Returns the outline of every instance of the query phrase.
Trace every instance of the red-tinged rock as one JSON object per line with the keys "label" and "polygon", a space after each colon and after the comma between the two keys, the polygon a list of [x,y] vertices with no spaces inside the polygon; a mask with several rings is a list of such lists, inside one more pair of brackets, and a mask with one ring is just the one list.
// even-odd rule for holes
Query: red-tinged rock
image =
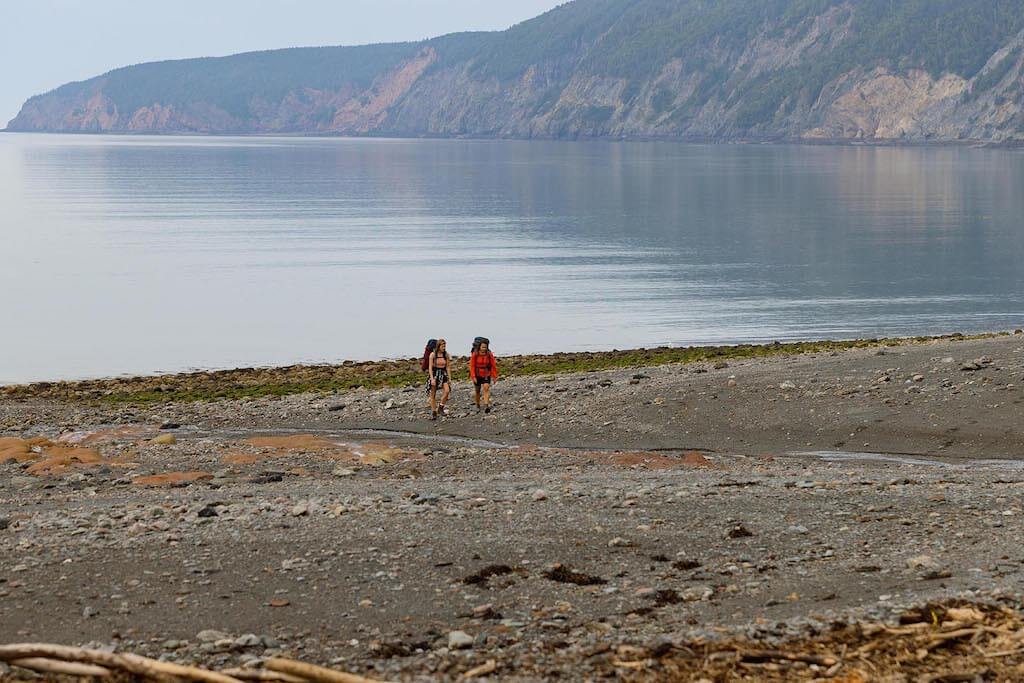
{"label": "red-tinged rock", "polygon": [[41,459],[42,455],[38,450],[54,445],[51,441],[44,438],[38,437],[26,440],[14,437],[9,438],[0,438],[0,463],[10,460],[20,463]]}
{"label": "red-tinged rock", "polygon": [[45,449],[43,453],[43,459],[36,462],[25,470],[26,474],[34,476],[60,476],[73,466],[94,466],[103,463],[104,459],[96,450],[89,448],[51,446]]}
{"label": "red-tinged rock", "polygon": [[712,468],[716,466],[702,454],[696,451],[689,451],[683,455],[680,462],[684,465],[692,467]]}

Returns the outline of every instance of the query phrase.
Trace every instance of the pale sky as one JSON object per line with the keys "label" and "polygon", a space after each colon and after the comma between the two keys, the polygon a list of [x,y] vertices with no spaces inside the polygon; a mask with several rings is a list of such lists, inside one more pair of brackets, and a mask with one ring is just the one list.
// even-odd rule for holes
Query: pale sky
{"label": "pale sky", "polygon": [[417,40],[458,31],[502,29],[553,8],[566,0],[177,0],[159,3],[147,0],[3,0],[0,13],[0,130],[16,115],[25,99],[73,80],[83,80],[121,66],[156,60],[225,55],[246,51],[299,46],[342,45]]}

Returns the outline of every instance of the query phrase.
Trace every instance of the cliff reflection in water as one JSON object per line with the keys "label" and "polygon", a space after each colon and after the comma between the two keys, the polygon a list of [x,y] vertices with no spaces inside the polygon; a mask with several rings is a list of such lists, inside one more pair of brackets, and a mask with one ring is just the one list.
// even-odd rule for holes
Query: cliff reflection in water
{"label": "cliff reflection in water", "polygon": [[5,255],[0,303],[20,333],[6,341],[0,381],[317,360],[415,355],[424,337],[444,334],[453,342],[487,332],[501,352],[910,334],[1019,327],[1024,291],[1019,272],[1024,259],[1024,155],[1006,150],[768,146],[706,146],[659,143],[59,137],[0,135],[0,198],[7,209],[0,223]]}

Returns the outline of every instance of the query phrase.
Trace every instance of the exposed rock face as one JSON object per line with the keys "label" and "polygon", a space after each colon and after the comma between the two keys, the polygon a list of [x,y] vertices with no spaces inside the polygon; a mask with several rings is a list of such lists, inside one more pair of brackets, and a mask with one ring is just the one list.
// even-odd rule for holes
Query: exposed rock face
{"label": "exposed rock face", "polygon": [[879,69],[863,78],[852,79],[848,90],[831,102],[822,114],[822,125],[808,132],[807,137],[873,139],[924,138],[937,135],[944,138],[956,139],[960,137],[956,126],[945,123],[954,121],[955,116],[945,116],[934,122],[928,120],[945,108],[947,114],[955,114],[956,103],[968,91],[969,83],[959,76],[947,75],[936,81],[925,72],[916,70],[904,76],[898,76]]}
{"label": "exposed rock face", "polygon": [[[729,20],[717,32],[696,38],[680,33],[680,43],[642,55],[628,70],[599,60],[635,44],[656,44],[659,12],[695,11],[693,0],[631,0],[605,6],[608,0],[580,0],[502,33],[452,35],[419,44],[283,51],[130,67],[30,99],[8,129],[23,131],[164,133],[308,133],[357,135],[531,137],[633,137],[898,141],[1024,141],[1024,31],[1008,34],[996,44],[978,47],[982,67],[958,72],[921,67],[925,60],[912,55],[867,57],[857,49],[869,40],[859,5],[837,0],[823,12],[796,18],[766,12],[740,40],[728,38]],[[603,25],[595,20],[570,41],[556,42],[556,48],[530,45],[528,37],[553,35],[602,8],[611,16]],[[737,4],[737,15],[755,10]],[[616,33],[629,20],[630,32]]]}
{"label": "exposed rock face", "polygon": [[335,114],[331,128],[340,131],[348,131],[365,134],[378,129],[383,126],[395,105],[413,86],[424,73],[437,59],[435,51],[429,47],[391,73],[387,74],[368,91],[359,97],[348,100]]}

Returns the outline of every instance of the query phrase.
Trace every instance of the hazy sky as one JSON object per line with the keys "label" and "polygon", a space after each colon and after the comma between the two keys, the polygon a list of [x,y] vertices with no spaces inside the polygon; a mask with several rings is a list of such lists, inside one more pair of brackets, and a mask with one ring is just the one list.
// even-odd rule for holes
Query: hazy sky
{"label": "hazy sky", "polygon": [[0,130],[17,113],[25,99],[73,80],[82,80],[120,66],[154,60],[223,55],[245,51],[297,46],[354,44],[415,40],[457,31],[502,29],[562,4],[565,0],[177,0],[157,3],[150,0],[4,0],[0,15]]}

